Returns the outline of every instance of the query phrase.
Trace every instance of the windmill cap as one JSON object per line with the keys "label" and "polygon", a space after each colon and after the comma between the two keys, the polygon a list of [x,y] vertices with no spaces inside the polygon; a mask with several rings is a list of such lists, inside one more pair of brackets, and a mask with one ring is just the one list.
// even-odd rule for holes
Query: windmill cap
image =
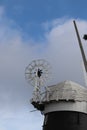
{"label": "windmill cap", "polygon": [[[46,94],[44,98],[45,103],[47,101],[55,101],[61,100],[65,100],[69,101],[67,100],[80,101],[86,101],[87,103],[87,89],[80,85],[74,82],[70,81],[67,80],[67,81],[62,82],[56,85],[50,86],[48,88],[49,90]],[[48,100],[47,98],[48,96]]]}

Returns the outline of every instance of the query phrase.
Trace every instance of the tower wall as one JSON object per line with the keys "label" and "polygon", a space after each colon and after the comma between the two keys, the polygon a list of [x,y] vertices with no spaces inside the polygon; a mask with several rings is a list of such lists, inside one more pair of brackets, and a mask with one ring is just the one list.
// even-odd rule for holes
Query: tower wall
{"label": "tower wall", "polygon": [[44,115],[45,117],[44,119],[43,130],[87,130],[87,114],[79,112],[69,111],[58,111],[54,112],[51,112]]}

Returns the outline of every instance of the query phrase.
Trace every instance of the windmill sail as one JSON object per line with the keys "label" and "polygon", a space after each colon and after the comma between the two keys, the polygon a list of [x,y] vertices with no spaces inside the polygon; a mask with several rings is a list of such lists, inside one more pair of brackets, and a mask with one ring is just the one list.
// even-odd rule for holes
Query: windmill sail
{"label": "windmill sail", "polygon": [[82,56],[85,69],[86,73],[87,71],[87,62],[86,58],[82,44],[79,33],[77,27],[76,23],[77,22],[73,21],[75,29],[77,36],[79,44],[79,45],[81,52]]}
{"label": "windmill sail", "polygon": [[86,87],[87,85],[87,62],[84,50],[82,44],[78,30],[77,26],[75,21],[73,21],[75,29],[77,36],[79,44],[80,50],[82,55],[83,61],[82,65],[84,76],[85,82]]}

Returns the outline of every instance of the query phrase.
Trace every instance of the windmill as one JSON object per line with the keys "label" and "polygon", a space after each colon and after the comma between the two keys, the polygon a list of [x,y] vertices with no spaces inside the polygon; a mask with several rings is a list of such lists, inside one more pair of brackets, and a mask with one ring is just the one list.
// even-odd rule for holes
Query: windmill
{"label": "windmill", "polygon": [[[71,81],[69,81],[67,80],[57,84],[46,87],[46,91],[44,92],[44,96],[42,96],[42,92],[43,93],[41,88],[43,87],[48,80],[50,75],[50,66],[48,62],[44,60],[40,59],[32,61],[26,68],[25,71],[25,77],[30,84],[34,87],[33,96],[32,100],[31,101],[32,105],[44,115],[44,117],[43,130],[87,130],[87,89],[80,85]],[[81,41],[78,31],[75,21],[73,21],[78,39],[81,52],[83,60],[85,72],[87,73],[87,64],[85,55]]]}

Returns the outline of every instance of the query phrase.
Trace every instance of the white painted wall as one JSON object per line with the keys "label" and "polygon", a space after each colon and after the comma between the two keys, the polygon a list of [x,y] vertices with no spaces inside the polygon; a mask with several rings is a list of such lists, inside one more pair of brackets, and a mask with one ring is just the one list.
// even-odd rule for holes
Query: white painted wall
{"label": "white painted wall", "polygon": [[77,101],[75,102],[69,101],[60,101],[58,102],[53,102],[45,105],[45,111],[44,109],[43,114],[50,113],[48,112],[61,111],[75,111],[82,112],[87,114],[87,102],[83,101],[85,102],[81,102]]}

